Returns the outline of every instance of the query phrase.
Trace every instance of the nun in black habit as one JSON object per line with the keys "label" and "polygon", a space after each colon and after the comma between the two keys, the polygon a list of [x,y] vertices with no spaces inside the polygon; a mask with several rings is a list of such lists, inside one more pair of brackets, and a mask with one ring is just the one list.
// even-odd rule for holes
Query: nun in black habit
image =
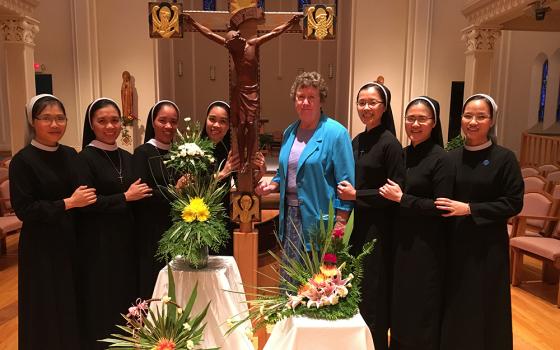
{"label": "nun in black habit", "polygon": [[82,327],[82,349],[101,349],[107,347],[96,340],[103,339],[116,330],[115,325],[123,322],[120,313],[125,312],[138,295],[137,280],[138,269],[137,265],[136,242],[138,238],[134,231],[133,215],[129,202],[136,201],[151,195],[150,187],[134,176],[132,169],[132,155],[119,147],[116,142],[122,128],[120,110],[115,101],[107,98],[99,98],[88,106],[85,117],[82,150],[79,155],[84,173],[83,183],[97,189],[97,202],[81,211],[80,220],[79,244],[82,267],[80,298],[83,320],[79,323]]}
{"label": "nun in black habit", "polygon": [[150,109],[146,123],[146,128],[144,138],[144,143],[135,149],[132,159],[134,178],[139,178],[153,190],[153,195],[135,202],[133,206],[137,239],[136,244],[139,260],[139,296],[143,298],[151,297],[158,274],[165,264],[156,260],[155,256],[158,247],[158,243],[165,231],[171,227],[172,223],[170,213],[171,208],[169,199],[165,194],[163,188],[170,184],[174,185],[179,177],[167,170],[163,162],[163,157],[168,153],[177,129],[180,112],[178,107],[173,101],[163,100],[158,102]]}
{"label": "nun in black habit", "polygon": [[23,350],[34,349],[79,349],[78,327],[79,321],[76,293],[77,262],[76,229],[73,208],[86,206],[96,201],[95,189],[79,185],[77,154],[73,148],[59,144],[68,124],[63,103],[53,95],[43,94],[32,98],[26,106],[29,134],[32,138],[31,142],[16,154],[10,163],[10,186],[11,202],[17,216],[23,223],[19,240],[18,265],[18,348]]}
{"label": "nun in black habit", "polygon": [[354,215],[354,228],[350,240],[353,253],[358,253],[366,241],[377,239],[374,252],[365,260],[364,277],[362,284],[362,301],[360,307],[360,312],[373,333],[375,348],[381,350],[388,348],[389,311],[392,267],[392,248],[393,220],[397,207],[396,203],[382,197],[378,190],[390,179],[401,186],[404,184],[404,170],[401,145],[395,136],[395,128],[390,103],[391,97],[389,89],[382,84],[370,82],[360,88],[357,98],[357,108],[360,119],[366,125],[366,130],[355,137],[352,143],[356,167],[356,187],[345,181],[340,183],[337,190],[339,197],[344,200],[355,200]]}
{"label": "nun in black habit", "polygon": [[440,321],[443,292],[443,265],[445,242],[447,234],[445,223],[441,215],[445,212],[436,208],[434,201],[439,197],[451,197],[454,180],[454,168],[443,148],[441,125],[439,117],[440,109],[438,101],[422,95],[410,101],[405,110],[405,129],[411,144],[404,149],[406,176],[404,188],[391,181],[379,189],[383,197],[399,203],[399,211],[395,222],[393,280],[391,304],[391,349],[437,350],[439,346]]}
{"label": "nun in black habit", "polygon": [[448,212],[445,216],[453,216],[453,227],[449,234],[446,262],[446,275],[440,349],[461,349],[500,350],[512,349],[512,326],[509,278],[509,240],[507,230],[507,220],[521,211],[523,204],[524,185],[517,159],[511,151],[496,144],[495,135],[495,125],[498,115],[498,107],[489,95],[477,94],[468,98],[463,106],[461,125],[465,138],[464,146],[450,152],[450,158],[456,170],[453,200],[447,197],[438,198],[436,202],[437,208]]}

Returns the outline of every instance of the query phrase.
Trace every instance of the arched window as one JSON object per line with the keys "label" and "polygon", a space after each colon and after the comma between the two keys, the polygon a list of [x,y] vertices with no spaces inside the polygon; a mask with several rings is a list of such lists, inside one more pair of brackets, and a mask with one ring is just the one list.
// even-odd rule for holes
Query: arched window
{"label": "arched window", "polygon": [[542,72],[541,87],[539,104],[538,115],[538,122],[541,123],[544,121],[545,110],[546,94],[546,90],[548,75],[548,59],[543,63]]}

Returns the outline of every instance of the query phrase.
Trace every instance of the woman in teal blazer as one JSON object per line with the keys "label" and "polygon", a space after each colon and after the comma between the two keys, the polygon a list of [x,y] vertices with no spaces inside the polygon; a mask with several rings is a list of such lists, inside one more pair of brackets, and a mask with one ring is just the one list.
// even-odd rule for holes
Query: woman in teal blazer
{"label": "woman in teal blazer", "polygon": [[279,167],[276,175],[270,183],[260,183],[256,190],[257,194],[262,195],[279,191],[280,195],[279,236],[286,254],[291,257],[298,257],[289,241],[299,246],[299,239],[295,230],[302,234],[307,250],[309,250],[309,230],[318,225],[320,219],[326,220],[330,203],[333,202],[337,217],[336,226],[344,226],[353,206],[352,201],[344,201],[339,199],[336,192],[337,184],[344,180],[354,184],[354,175],[355,169],[350,136],[346,128],[336,121],[321,113],[321,107],[326,97],[326,85],[317,72],[306,72],[298,76],[292,87],[291,95],[294,101],[299,120],[290,125],[285,131],[279,157]]}

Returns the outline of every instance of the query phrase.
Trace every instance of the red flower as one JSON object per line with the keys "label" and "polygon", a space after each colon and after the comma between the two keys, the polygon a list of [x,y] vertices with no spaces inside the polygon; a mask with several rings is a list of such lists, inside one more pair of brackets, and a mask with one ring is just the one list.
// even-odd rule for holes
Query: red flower
{"label": "red flower", "polygon": [[332,233],[333,237],[339,239],[343,237],[344,235],[344,229],[339,227],[335,229],[334,229]]}
{"label": "red flower", "polygon": [[174,350],[176,347],[176,345],[173,340],[170,340],[165,338],[161,338],[158,342],[154,348],[156,350]]}
{"label": "red flower", "polygon": [[325,253],[323,260],[325,263],[336,264],[337,260],[337,256],[335,254],[329,253]]}

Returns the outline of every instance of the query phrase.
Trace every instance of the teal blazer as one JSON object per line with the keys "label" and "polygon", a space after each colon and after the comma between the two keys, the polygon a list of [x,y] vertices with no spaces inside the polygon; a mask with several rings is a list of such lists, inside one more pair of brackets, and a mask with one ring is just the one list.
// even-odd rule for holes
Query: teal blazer
{"label": "teal blazer", "polygon": [[[333,202],[334,208],[347,211],[351,211],[353,207],[353,202],[338,199],[336,193],[337,184],[345,179],[354,186],[355,178],[355,166],[350,136],[344,125],[322,114],[317,128],[301,154],[298,164],[296,180],[298,197],[302,220],[304,242],[308,251],[310,249],[309,238],[309,230],[317,226],[320,219],[327,220],[329,204]],[[283,239],[285,224],[285,199],[287,180],[288,159],[300,122],[299,120],[292,124],[285,130],[279,156],[279,167],[275,177],[271,180],[278,183],[280,191],[279,238]]]}

